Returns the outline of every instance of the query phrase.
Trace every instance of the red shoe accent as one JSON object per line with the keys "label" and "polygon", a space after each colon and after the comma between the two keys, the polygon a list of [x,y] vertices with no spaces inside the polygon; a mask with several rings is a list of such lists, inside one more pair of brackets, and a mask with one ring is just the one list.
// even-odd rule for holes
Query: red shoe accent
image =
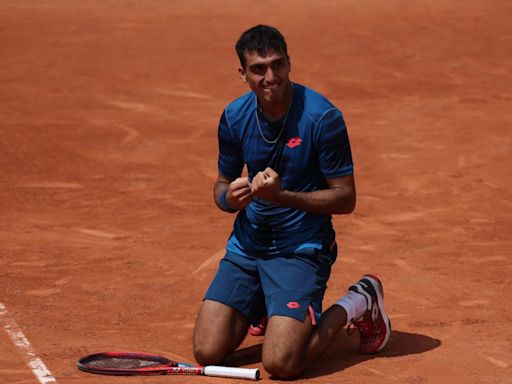
{"label": "red shoe accent", "polygon": [[368,274],[348,289],[366,296],[365,297],[369,303],[368,309],[360,319],[353,320],[348,329],[349,334],[353,333],[353,326],[358,329],[360,336],[360,352],[367,354],[371,354],[382,350],[387,343],[391,333],[391,323],[384,309],[383,302],[384,293],[382,285],[380,281],[376,276]]}
{"label": "red shoe accent", "polygon": [[264,336],[266,330],[267,322],[268,324],[268,319],[267,317],[263,317],[260,321],[260,323],[256,326],[250,325],[249,330],[249,334],[253,336]]}

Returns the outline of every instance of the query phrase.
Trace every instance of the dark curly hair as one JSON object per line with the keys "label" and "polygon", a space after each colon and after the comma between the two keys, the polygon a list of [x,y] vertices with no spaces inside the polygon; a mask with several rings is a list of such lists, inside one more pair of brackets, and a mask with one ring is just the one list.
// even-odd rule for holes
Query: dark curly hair
{"label": "dark curly hair", "polygon": [[250,53],[257,52],[258,55],[264,56],[270,50],[277,52],[286,54],[287,58],[289,59],[287,51],[287,45],[284,37],[276,28],[265,25],[257,25],[244,32],[240,37],[236,44],[235,48],[241,64],[242,68],[245,68],[245,54],[246,52]]}

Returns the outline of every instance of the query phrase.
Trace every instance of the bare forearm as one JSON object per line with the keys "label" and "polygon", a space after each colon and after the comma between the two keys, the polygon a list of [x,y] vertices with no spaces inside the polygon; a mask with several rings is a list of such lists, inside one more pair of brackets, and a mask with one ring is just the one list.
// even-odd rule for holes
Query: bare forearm
{"label": "bare forearm", "polygon": [[352,212],[355,208],[356,196],[356,192],[354,178],[353,174],[342,176],[336,178],[326,179],[327,188],[320,190],[309,192],[295,192],[282,189],[279,175],[272,169],[268,167],[264,171],[258,172],[253,179],[252,184],[252,193],[258,198],[272,202],[278,205],[292,208],[304,211],[329,215],[330,214],[344,214]]}
{"label": "bare forearm", "polygon": [[346,214],[350,213],[354,210],[356,201],[355,192],[351,191],[347,191],[339,188],[331,188],[310,192],[296,192],[285,190],[281,190],[274,202],[278,205],[289,207],[309,212],[324,214]]}
{"label": "bare forearm", "polygon": [[221,175],[220,174],[214,185],[214,200],[216,204],[221,210],[232,213],[245,208],[249,204],[252,199],[252,193],[249,185],[249,181],[247,177],[240,177],[232,181]]}
{"label": "bare forearm", "polygon": [[219,204],[221,195],[227,191],[229,187],[229,181],[217,180],[214,185],[214,191],[213,189],[214,195],[214,200],[216,204],[220,207]]}
{"label": "bare forearm", "polygon": [[238,210],[232,207],[231,207],[227,201],[227,194],[229,190],[229,183],[222,181],[217,181],[214,185],[214,201],[217,207],[223,211],[230,213],[234,213]]}

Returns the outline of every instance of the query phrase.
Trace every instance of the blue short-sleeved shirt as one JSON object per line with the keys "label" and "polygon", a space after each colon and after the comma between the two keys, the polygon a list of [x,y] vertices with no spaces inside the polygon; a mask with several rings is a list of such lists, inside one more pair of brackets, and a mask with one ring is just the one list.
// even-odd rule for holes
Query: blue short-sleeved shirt
{"label": "blue short-sleeved shirt", "polygon": [[[218,133],[219,145],[218,165],[220,174],[230,179],[234,179],[240,176],[246,164],[250,180],[260,171],[270,166],[279,174],[282,188],[291,191],[309,192],[329,188],[326,179],[353,174],[353,164],[346,126],[341,112],[322,95],[304,86],[295,83],[292,102],[285,123],[283,132],[276,144],[267,143],[277,137],[285,118],[274,122],[267,121],[258,109],[256,94],[251,91],[240,97],[228,105],[221,116]],[[243,255],[265,255],[270,256],[283,253],[294,253],[305,248],[321,249],[332,230],[331,216],[306,212],[291,208],[277,206],[268,201],[254,198],[247,208],[238,213],[233,230],[227,245],[227,250]]]}

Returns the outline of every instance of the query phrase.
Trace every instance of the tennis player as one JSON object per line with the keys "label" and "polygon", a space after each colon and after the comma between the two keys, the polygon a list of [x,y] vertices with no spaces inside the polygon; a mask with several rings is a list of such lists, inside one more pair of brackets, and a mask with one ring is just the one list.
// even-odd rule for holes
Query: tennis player
{"label": "tennis player", "polygon": [[[348,289],[348,293],[322,313],[322,301],[332,266],[338,251],[330,215],[351,213],[355,207],[356,197],[350,144],[342,113],[322,95],[290,80],[291,63],[284,37],[274,27],[258,25],[243,33],[236,44],[241,79],[249,85],[250,91],[229,104],[222,113],[218,129],[219,149],[218,165],[219,174],[214,186],[214,199],[220,209],[237,214],[233,231],[227,243],[225,255],[202,303],[194,331],[194,354],[199,364],[208,365],[219,363],[241,343],[251,325],[256,326],[267,317],[269,322],[251,331],[265,333],[261,359],[266,370],[276,378],[287,379],[298,377],[325,351],[339,331],[348,323],[359,329],[361,353],[376,353],[385,346],[391,333],[390,322],[384,309],[382,284],[375,275],[366,275]],[[242,177],[243,166],[247,166],[248,176]]]}

